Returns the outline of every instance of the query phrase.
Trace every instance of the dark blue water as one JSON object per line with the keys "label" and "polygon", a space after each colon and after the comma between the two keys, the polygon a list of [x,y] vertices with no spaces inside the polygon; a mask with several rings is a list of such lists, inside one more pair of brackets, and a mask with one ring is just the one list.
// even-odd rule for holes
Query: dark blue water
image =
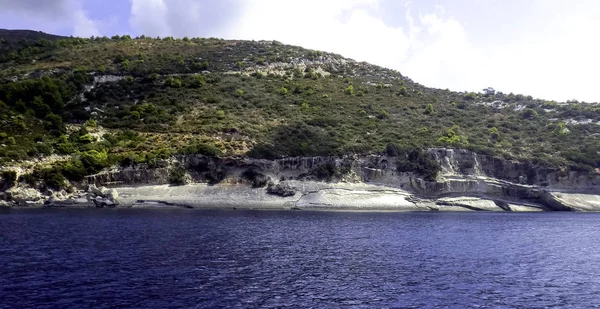
{"label": "dark blue water", "polygon": [[76,308],[187,307],[210,308],[577,308],[600,308],[600,214],[552,213],[523,214],[509,213],[354,213],[243,211],[65,210],[0,210],[0,308]]}

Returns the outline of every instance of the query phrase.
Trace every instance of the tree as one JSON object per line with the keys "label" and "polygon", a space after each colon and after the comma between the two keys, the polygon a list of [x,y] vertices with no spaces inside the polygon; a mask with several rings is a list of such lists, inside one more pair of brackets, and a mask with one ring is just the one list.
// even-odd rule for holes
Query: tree
{"label": "tree", "polygon": [[529,119],[529,120],[538,118],[539,116],[538,112],[535,110],[531,108],[527,108],[522,114],[522,118],[525,119]]}
{"label": "tree", "polygon": [[190,82],[190,87],[195,88],[199,88],[203,87],[206,83],[204,76],[200,75],[195,75],[193,78],[191,84]]}
{"label": "tree", "polygon": [[469,92],[471,93],[467,93],[464,97],[464,99],[469,100],[475,100],[477,98],[477,94],[474,92]]}
{"label": "tree", "polygon": [[553,131],[553,135],[558,136],[565,135],[569,134],[570,131],[566,126],[564,122],[559,122],[555,127]]}
{"label": "tree", "polygon": [[495,95],[496,91],[492,87],[488,87],[488,88],[483,89],[484,95],[487,96],[491,96]]}
{"label": "tree", "polygon": [[466,137],[459,134],[458,135],[459,126],[455,125],[448,129],[446,135],[439,138],[438,141],[440,143],[456,147],[464,146],[468,143]]}
{"label": "tree", "polygon": [[17,180],[17,173],[14,171],[10,170],[8,171],[3,171],[1,175],[3,179],[3,185],[7,187],[13,187]]}
{"label": "tree", "polygon": [[49,122],[48,128],[51,130],[55,130],[59,131],[59,132],[63,130],[63,121],[61,117],[52,113],[49,113],[45,118],[45,120]]}

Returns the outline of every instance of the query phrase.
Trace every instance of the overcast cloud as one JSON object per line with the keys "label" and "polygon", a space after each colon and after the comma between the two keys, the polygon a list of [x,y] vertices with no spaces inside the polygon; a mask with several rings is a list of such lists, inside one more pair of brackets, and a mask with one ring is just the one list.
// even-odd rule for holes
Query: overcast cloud
{"label": "overcast cloud", "polygon": [[[600,70],[600,42],[596,39],[600,29],[600,2],[592,0],[486,0],[433,0],[411,1],[380,0],[131,0],[127,3],[122,0],[22,0],[16,1],[0,0],[0,28],[25,28],[78,36],[123,34],[159,36],[191,36],[276,40],[286,43],[333,52],[361,61],[366,61],[398,70],[423,85],[460,91],[477,91],[489,86],[501,91],[526,94],[545,99],[600,101],[600,95],[596,90],[596,75]],[[111,11],[111,3],[120,8]]]}

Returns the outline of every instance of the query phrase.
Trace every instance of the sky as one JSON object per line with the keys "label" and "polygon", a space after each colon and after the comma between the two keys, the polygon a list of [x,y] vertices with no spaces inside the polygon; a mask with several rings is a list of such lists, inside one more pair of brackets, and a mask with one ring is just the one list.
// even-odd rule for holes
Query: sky
{"label": "sky", "polygon": [[87,37],[120,34],[159,36],[219,37],[228,39],[271,40],[340,54],[346,57],[395,69],[417,82],[426,86],[459,91],[479,91],[490,86],[501,92],[529,95],[542,99],[564,101],[573,99],[589,102],[600,102],[599,80],[600,65],[600,1],[594,0],[0,0],[0,28],[38,30],[55,34]]}

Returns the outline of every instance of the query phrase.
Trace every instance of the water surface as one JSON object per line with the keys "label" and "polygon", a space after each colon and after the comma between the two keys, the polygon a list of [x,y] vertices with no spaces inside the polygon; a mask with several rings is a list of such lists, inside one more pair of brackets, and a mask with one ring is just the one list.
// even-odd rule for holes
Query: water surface
{"label": "water surface", "polygon": [[0,210],[0,308],[77,308],[186,307],[209,308],[557,308],[600,308],[600,214],[568,213],[375,213],[341,212],[149,210],[82,210]]}

